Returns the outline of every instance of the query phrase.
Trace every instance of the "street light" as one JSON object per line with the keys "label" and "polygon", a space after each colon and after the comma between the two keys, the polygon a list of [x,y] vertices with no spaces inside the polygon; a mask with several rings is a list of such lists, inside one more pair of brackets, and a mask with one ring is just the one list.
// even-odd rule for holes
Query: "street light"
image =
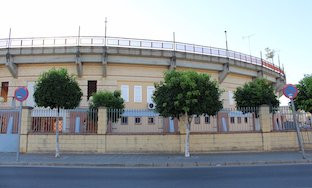
{"label": "street light", "polygon": [[227,30],[224,31],[225,35],[225,39],[226,45],[226,49],[228,52],[228,47],[227,34]]}

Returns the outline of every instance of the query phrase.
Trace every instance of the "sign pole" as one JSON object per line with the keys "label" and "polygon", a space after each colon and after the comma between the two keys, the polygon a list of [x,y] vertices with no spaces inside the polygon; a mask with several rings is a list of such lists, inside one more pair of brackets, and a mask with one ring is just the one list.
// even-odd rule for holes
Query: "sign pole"
{"label": "sign pole", "polygon": [[293,121],[296,127],[296,130],[298,142],[302,155],[303,159],[306,159],[304,149],[302,138],[302,137],[299,126],[297,122],[296,113],[296,109],[294,103],[294,98],[296,98],[298,94],[299,90],[297,89],[295,85],[290,84],[286,84],[283,89],[283,94],[288,98],[291,100],[291,104],[293,113]]}
{"label": "sign pole", "polygon": [[301,137],[299,126],[297,122],[295,107],[293,98],[289,99],[291,100],[291,104],[293,113],[293,120],[295,124],[296,128],[297,137],[298,141],[298,145],[299,144],[303,159],[306,159],[304,149],[302,138],[302,135]]}
{"label": "sign pole", "polygon": [[18,129],[18,146],[16,154],[16,161],[19,161],[20,151],[20,141],[21,129],[22,113],[22,102],[26,100],[28,97],[29,93],[27,88],[25,87],[20,87],[16,89],[14,93],[14,98],[18,101],[20,102],[19,116]]}
{"label": "sign pole", "polygon": [[20,141],[21,129],[22,113],[22,102],[20,102],[19,115],[20,113],[19,117],[18,130],[18,144],[16,156],[16,160],[17,162],[19,161],[20,151]]}

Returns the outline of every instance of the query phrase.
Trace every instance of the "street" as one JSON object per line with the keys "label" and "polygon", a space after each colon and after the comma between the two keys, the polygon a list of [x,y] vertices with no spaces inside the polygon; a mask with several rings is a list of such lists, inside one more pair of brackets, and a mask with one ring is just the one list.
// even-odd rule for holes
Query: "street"
{"label": "street", "polygon": [[166,187],[177,187],[181,188],[188,187],[250,187],[254,188],[259,187],[272,187],[276,188],[281,187],[312,187],[312,165],[283,165],[278,166],[264,166],[242,167],[224,167],[202,168],[71,168],[49,167],[0,167],[0,188],[56,188],[82,188],[91,187],[89,188],[106,187],[112,188],[119,187],[141,187],[155,188]]}

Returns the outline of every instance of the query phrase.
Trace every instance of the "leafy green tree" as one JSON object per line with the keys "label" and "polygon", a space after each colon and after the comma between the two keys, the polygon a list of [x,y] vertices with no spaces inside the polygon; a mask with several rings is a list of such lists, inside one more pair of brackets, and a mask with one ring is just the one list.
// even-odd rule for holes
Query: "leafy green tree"
{"label": "leafy green tree", "polygon": [[185,120],[186,135],[185,148],[185,157],[190,157],[189,146],[189,138],[192,120],[195,115],[215,115],[222,107],[222,102],[220,99],[221,92],[216,82],[217,81],[212,81],[209,75],[197,73],[193,71],[185,71],[181,72],[173,70],[166,72],[164,78],[164,82],[156,83],[155,86],[155,91],[153,95],[153,99],[156,105],[156,110],[161,115],[165,117],[172,117],[181,118]]}
{"label": "leafy green tree", "polygon": [[59,132],[58,128],[59,122],[59,113],[60,109],[71,109],[76,108],[79,104],[81,100],[82,94],[81,90],[77,82],[74,77],[69,75],[66,69],[60,68],[62,69],[52,69],[48,71],[43,73],[37,80],[34,94],[34,98],[37,105],[41,107],[48,107],[52,109],[57,109],[58,113],[56,123],[56,153],[55,157],[60,157],[59,144]]}
{"label": "leafy green tree", "polygon": [[92,108],[106,107],[109,108],[108,112],[108,120],[114,122],[116,122],[120,117],[123,111],[124,107],[124,101],[121,96],[121,92],[119,91],[109,92],[111,91],[98,91],[92,95],[90,106]]}
{"label": "leafy green tree", "polygon": [[294,100],[296,108],[299,109],[312,113],[312,74],[308,75],[305,75],[303,79],[298,82],[300,83],[295,86],[298,88],[299,92],[297,96]]}
{"label": "leafy green tree", "polygon": [[234,98],[236,102],[236,106],[239,108],[254,107],[258,107],[264,104],[265,104],[269,105],[272,109],[272,107],[278,107],[279,105],[279,100],[278,100],[276,95],[275,94],[275,90],[272,84],[270,83],[266,80],[262,78],[259,78],[254,80],[243,85],[243,87],[238,87],[236,91],[234,93]]}
{"label": "leafy green tree", "polygon": [[94,108],[103,107],[111,108],[116,109],[124,109],[124,101],[121,96],[121,92],[119,91],[109,92],[111,91],[99,91],[95,93],[92,96],[90,107]]}

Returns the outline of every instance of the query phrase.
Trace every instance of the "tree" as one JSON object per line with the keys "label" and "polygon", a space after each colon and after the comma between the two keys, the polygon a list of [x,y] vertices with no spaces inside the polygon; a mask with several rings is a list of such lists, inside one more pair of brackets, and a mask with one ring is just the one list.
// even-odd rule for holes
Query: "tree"
{"label": "tree", "polygon": [[122,97],[121,96],[121,92],[119,91],[109,92],[111,91],[100,91],[98,92],[93,94],[92,97],[90,105],[91,108],[94,108],[105,107],[113,109],[113,112],[109,111],[108,112],[108,120],[110,120],[114,122],[118,120],[120,117],[123,111],[124,107],[124,101]]}
{"label": "tree", "polygon": [[56,153],[55,157],[60,157],[59,144],[59,113],[60,109],[71,109],[76,108],[79,104],[81,100],[82,94],[81,90],[77,82],[73,76],[68,75],[67,69],[52,69],[48,71],[43,73],[37,80],[34,94],[34,98],[37,105],[40,106],[53,109],[57,109],[58,114],[56,121]]}
{"label": "tree", "polygon": [[153,95],[153,99],[156,105],[156,110],[161,115],[165,117],[170,117],[183,118],[187,124],[185,126],[186,130],[185,153],[185,157],[190,157],[189,146],[189,138],[192,120],[194,115],[215,115],[222,107],[222,102],[220,99],[221,91],[220,91],[216,81],[212,81],[209,75],[205,74],[200,74],[193,71],[187,71],[181,72],[173,70],[166,72],[164,76],[164,82],[156,83],[155,86],[155,91]]}
{"label": "tree", "polygon": [[265,104],[269,105],[272,109],[272,107],[278,107],[279,105],[279,100],[278,100],[276,95],[275,94],[273,85],[266,80],[262,78],[259,78],[243,85],[243,87],[238,87],[236,91],[234,93],[234,98],[236,102],[236,106],[239,108],[254,107],[258,107],[264,104]]}
{"label": "tree", "polygon": [[299,92],[297,96],[294,100],[296,108],[299,109],[312,113],[312,74],[308,75],[305,75],[303,79],[298,82],[300,83],[295,86],[298,88]]}
{"label": "tree", "polygon": [[266,55],[265,53],[266,59],[271,59],[273,64],[274,62],[275,50],[271,49],[267,47],[266,49],[265,47]]}
{"label": "tree", "polygon": [[109,92],[111,91],[99,91],[95,93],[92,96],[90,107],[94,108],[103,107],[111,108],[116,109],[124,109],[124,101],[122,97],[121,96],[121,92],[119,91]]}

